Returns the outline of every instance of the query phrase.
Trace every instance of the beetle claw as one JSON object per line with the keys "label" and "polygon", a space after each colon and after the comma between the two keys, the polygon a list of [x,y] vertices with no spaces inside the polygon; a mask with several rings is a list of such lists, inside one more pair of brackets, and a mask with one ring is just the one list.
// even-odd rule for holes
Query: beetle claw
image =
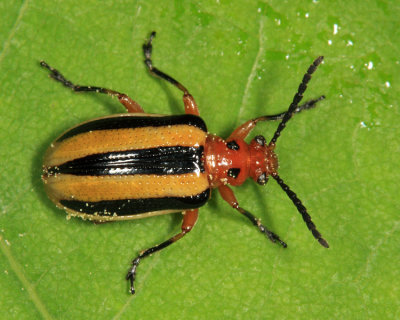
{"label": "beetle claw", "polygon": [[134,283],[135,278],[135,274],[133,270],[132,272],[133,267],[128,273],[126,277],[127,278],[125,279],[130,281],[130,288],[129,290],[132,295],[135,294]]}

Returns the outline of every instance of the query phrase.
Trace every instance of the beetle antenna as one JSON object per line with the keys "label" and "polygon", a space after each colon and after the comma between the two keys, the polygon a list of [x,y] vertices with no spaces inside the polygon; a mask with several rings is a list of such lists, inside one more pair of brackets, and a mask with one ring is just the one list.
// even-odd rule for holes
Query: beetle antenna
{"label": "beetle antenna", "polygon": [[304,92],[307,88],[307,85],[310,80],[312,75],[316,70],[319,65],[323,60],[323,56],[319,56],[310,66],[304,76],[296,94],[295,95],[291,104],[286,112],[275,133],[269,144],[274,145],[279,137],[281,132],[286,126],[286,124],[290,119],[296,110],[299,104],[303,97]]}
{"label": "beetle antenna", "polygon": [[329,248],[329,244],[327,242],[316,228],[315,224],[312,221],[311,217],[308,213],[307,210],[302,203],[295,193],[290,189],[288,185],[286,185],[280,177],[275,173],[276,174],[272,174],[272,176],[286,193],[288,196],[292,201],[298,210],[307,226],[313,235],[323,247],[328,248]]}

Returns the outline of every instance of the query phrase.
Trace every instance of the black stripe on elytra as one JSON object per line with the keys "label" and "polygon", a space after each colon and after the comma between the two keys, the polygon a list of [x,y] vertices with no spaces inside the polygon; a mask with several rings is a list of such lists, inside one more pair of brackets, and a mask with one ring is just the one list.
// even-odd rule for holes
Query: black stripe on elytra
{"label": "black stripe on elytra", "polygon": [[210,189],[207,189],[199,194],[188,197],[171,197],[157,198],[135,199],[113,200],[107,200],[95,202],[89,202],[73,200],[61,200],[60,203],[65,207],[75,211],[92,215],[105,216],[111,216],[115,214],[118,216],[132,215],[155,211],[166,210],[181,210],[194,209],[200,207],[206,203],[210,196]]}
{"label": "black stripe on elytra", "polygon": [[56,142],[59,142],[76,135],[92,131],[98,130],[129,129],[148,127],[157,127],[179,125],[187,125],[196,127],[207,133],[206,125],[203,120],[198,116],[187,114],[182,115],[162,116],[133,116],[125,115],[118,117],[109,117],[98,119],[81,124],[76,127],[71,129],[58,138]]}
{"label": "black stripe on elytra", "polygon": [[196,147],[189,147],[176,146],[172,147],[162,147],[146,149],[139,149],[115,152],[110,152],[90,155],[82,158],[75,159],[54,167],[50,167],[47,171],[48,175],[57,174],[69,174],[81,176],[125,175],[144,174],[166,175],[181,174],[196,172],[204,172],[203,154],[204,146]]}

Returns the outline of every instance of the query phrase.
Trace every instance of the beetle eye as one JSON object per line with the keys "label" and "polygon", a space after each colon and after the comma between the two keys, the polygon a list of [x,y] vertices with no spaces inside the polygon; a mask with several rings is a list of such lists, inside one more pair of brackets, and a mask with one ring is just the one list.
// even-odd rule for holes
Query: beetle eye
{"label": "beetle eye", "polygon": [[232,141],[227,142],[227,147],[232,150],[239,150],[240,147],[239,146],[236,141],[232,140]]}
{"label": "beetle eye", "polygon": [[259,135],[254,138],[254,139],[257,143],[258,144],[261,146],[264,146],[266,142],[265,138],[263,136]]}
{"label": "beetle eye", "polygon": [[240,169],[238,168],[232,168],[228,170],[227,174],[228,176],[233,178],[236,179],[240,173]]}
{"label": "beetle eye", "polygon": [[265,185],[267,183],[268,179],[266,174],[265,172],[263,173],[259,176],[258,175],[257,182],[260,185]]}

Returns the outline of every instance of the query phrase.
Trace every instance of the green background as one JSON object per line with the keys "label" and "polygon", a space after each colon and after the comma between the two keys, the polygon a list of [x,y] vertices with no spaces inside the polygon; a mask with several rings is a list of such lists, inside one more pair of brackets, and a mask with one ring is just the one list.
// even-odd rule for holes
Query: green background
{"label": "green background", "polygon": [[[0,318],[121,319],[287,318],[292,319],[394,319],[400,317],[399,268],[400,257],[399,190],[399,123],[400,37],[398,25],[400,10],[395,1],[154,1],[25,1],[0,1]],[[324,249],[312,237],[292,203],[272,179],[264,188],[249,181],[235,191],[241,206],[258,216],[290,245],[286,250],[270,243],[244,218],[226,204],[216,191],[206,207],[200,209],[200,218],[194,230],[181,241],[143,261],[139,268],[136,295],[130,297],[124,277],[132,258],[141,250],[164,240],[179,230],[180,214],[120,223],[96,225],[77,219],[70,220],[47,199],[40,178],[43,153],[54,138],[73,125],[91,118],[125,111],[116,99],[89,94],[74,94],[48,78],[37,62],[43,59],[77,83],[102,86],[125,92],[139,102],[148,113],[182,114],[181,93],[167,83],[150,77],[144,66],[141,45],[152,30],[158,31],[154,52],[155,64],[181,81],[195,97],[210,131],[226,138],[240,123],[254,117],[286,110],[307,67],[319,55],[325,55],[325,62],[316,72],[305,95],[306,99],[325,94],[327,98],[318,108],[295,116],[278,141],[277,151],[280,161],[280,175],[304,202],[317,226],[332,247]],[[252,135],[263,134],[270,138],[278,123],[261,123]]]}

